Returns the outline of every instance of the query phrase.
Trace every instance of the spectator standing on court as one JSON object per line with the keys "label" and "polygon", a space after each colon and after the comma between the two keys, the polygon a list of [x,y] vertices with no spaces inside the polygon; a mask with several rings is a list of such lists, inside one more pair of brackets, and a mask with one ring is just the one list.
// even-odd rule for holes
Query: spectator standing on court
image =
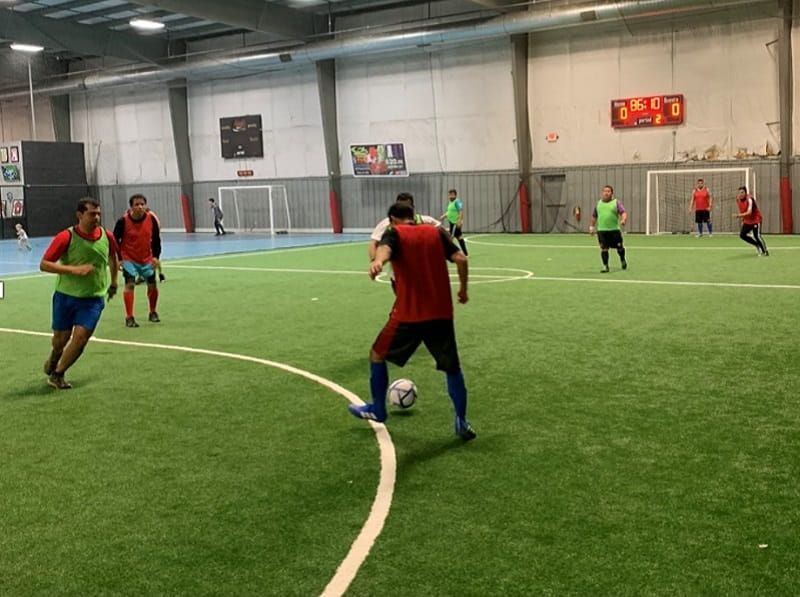
{"label": "spectator standing on court", "polygon": [[214,225],[216,232],[215,236],[223,235],[227,234],[222,223],[223,217],[223,213],[220,207],[216,203],[214,198],[209,198],[208,200],[214,221]]}

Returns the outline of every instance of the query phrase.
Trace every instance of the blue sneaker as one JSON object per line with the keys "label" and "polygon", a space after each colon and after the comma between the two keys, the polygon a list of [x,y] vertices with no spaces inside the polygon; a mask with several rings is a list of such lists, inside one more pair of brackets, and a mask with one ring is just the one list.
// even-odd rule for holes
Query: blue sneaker
{"label": "blue sneaker", "polygon": [[362,419],[372,420],[376,422],[383,423],[387,417],[384,407],[383,412],[378,412],[374,403],[370,403],[360,406],[354,405],[352,404],[348,405],[348,410],[354,417]]}
{"label": "blue sneaker", "polygon": [[465,441],[471,440],[475,438],[477,434],[472,427],[469,422],[462,418],[456,417],[455,419],[454,426],[455,434]]}

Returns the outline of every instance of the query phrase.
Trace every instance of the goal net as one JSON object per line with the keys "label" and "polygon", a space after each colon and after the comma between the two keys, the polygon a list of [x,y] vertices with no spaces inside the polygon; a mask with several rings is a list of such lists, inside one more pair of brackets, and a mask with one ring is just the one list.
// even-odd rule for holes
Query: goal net
{"label": "goal net", "polygon": [[713,200],[711,219],[714,232],[737,232],[739,222],[731,216],[738,210],[735,204],[738,186],[746,186],[749,193],[755,195],[755,174],[752,168],[711,168],[709,169],[690,169],[652,170],[647,172],[646,234],[685,233],[696,231],[695,216],[694,210],[690,210],[692,195],[698,180],[702,178]]}
{"label": "goal net", "polygon": [[218,188],[218,203],[224,215],[224,224],[227,229],[240,233],[256,233],[285,234],[291,231],[291,222],[287,193],[285,185],[261,185],[257,186],[224,186]]}

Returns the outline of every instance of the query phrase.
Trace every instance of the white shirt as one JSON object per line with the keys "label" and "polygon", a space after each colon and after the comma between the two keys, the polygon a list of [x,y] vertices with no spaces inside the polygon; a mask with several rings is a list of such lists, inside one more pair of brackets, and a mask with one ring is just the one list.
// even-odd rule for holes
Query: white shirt
{"label": "white shirt", "polygon": [[[376,242],[380,241],[384,233],[391,223],[387,216],[377,224],[372,233],[370,238]],[[432,225],[437,227],[441,226],[441,222],[435,218],[425,215],[421,215],[422,224]]]}

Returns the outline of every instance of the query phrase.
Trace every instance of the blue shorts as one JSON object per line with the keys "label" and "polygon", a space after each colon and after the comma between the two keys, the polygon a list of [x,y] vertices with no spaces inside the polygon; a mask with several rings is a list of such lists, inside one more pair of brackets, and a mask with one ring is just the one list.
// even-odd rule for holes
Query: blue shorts
{"label": "blue shorts", "polygon": [[155,272],[154,271],[151,263],[142,264],[130,261],[122,261],[123,273],[126,282],[130,282],[135,281],[136,277],[140,277],[147,281],[154,281]]}
{"label": "blue shorts", "polygon": [[57,291],[53,294],[52,309],[52,331],[65,331],[70,330],[77,325],[93,331],[96,327],[105,304],[103,297],[93,297],[83,298],[73,297]]}

